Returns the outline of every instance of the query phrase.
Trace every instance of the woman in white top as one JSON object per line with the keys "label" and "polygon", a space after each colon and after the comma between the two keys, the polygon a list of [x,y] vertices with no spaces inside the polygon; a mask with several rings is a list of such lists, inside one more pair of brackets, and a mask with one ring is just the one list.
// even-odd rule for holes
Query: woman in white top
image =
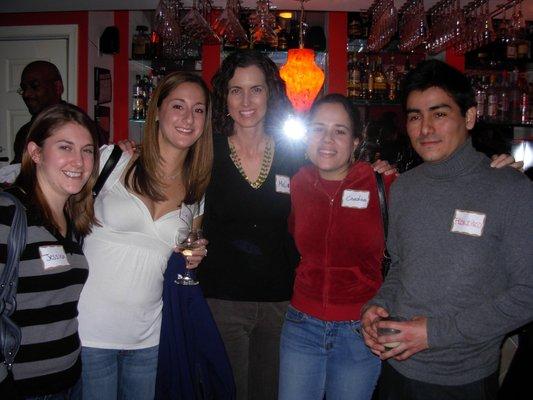
{"label": "woman in white top", "polygon": [[[192,227],[199,227],[203,208],[203,196],[210,177],[212,161],[211,108],[208,89],[200,77],[185,73],[174,73],[166,76],[157,87],[149,106],[140,153],[132,156],[124,153],[96,199],[94,211],[100,224],[85,240],[84,250],[89,263],[89,276],[79,302],[79,329],[82,342],[83,384],[83,398],[87,400],[128,399],[153,399],[157,364],[157,355],[161,322],[163,275],[169,257],[177,240],[178,233],[183,234]],[[195,267],[206,253],[203,246],[188,258],[188,267]],[[107,161],[113,146],[102,148],[101,167]]]}

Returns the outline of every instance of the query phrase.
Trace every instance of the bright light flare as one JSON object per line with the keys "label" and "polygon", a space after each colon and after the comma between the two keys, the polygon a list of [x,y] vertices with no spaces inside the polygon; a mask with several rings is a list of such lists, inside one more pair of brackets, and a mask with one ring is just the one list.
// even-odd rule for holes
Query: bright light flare
{"label": "bright light flare", "polygon": [[287,120],[285,121],[283,129],[286,136],[292,140],[301,140],[305,137],[306,131],[306,125],[302,119],[294,116],[289,116]]}

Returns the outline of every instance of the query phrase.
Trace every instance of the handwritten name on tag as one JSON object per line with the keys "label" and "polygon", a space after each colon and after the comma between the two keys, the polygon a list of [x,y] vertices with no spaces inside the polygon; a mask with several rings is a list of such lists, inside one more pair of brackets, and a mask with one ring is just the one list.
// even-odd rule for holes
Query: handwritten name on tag
{"label": "handwritten name on tag", "polygon": [[342,202],[342,207],[355,208],[360,209],[364,209],[368,207],[369,199],[369,191],[363,191],[349,190],[347,189],[343,191]]}
{"label": "handwritten name on tag", "polygon": [[49,269],[64,266],[68,266],[70,265],[65,252],[63,246],[57,245],[59,246],[40,246],[39,249],[40,257],[43,263],[45,271],[47,269]]}
{"label": "handwritten name on tag", "polygon": [[276,188],[276,192],[281,193],[290,194],[290,178],[287,176],[281,175],[277,175],[275,176]]}
{"label": "handwritten name on tag", "polygon": [[482,236],[486,215],[482,213],[460,210],[456,209],[455,212],[452,225],[451,232],[454,232],[478,237]]}

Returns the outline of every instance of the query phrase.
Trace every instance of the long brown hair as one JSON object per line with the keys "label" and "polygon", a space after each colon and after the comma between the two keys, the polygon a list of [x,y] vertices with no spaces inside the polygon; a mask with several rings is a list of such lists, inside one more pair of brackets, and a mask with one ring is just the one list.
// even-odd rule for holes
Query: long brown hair
{"label": "long brown hair", "polygon": [[183,203],[190,204],[200,201],[205,192],[210,179],[213,157],[212,126],[211,118],[212,116],[210,96],[208,89],[201,77],[190,73],[182,72],[175,72],[165,76],[155,90],[148,108],[141,149],[139,157],[130,166],[125,176],[125,183],[127,188],[150,198],[155,201],[164,201],[165,197],[162,192],[164,185],[157,172],[161,162],[159,143],[159,124],[157,120],[158,110],[164,100],[175,88],[184,83],[193,83],[198,85],[203,91],[206,101],[206,112],[204,129],[199,139],[192,145],[187,154],[184,164],[182,174],[186,191]]}
{"label": "long brown hair", "polygon": [[99,153],[97,148],[98,138],[96,125],[84,111],[73,105],[66,103],[61,103],[46,108],[37,116],[30,129],[26,143],[26,147],[22,157],[21,171],[14,185],[19,187],[26,192],[32,205],[41,213],[45,223],[59,230],[59,227],[45,198],[36,174],[36,165],[27,149],[27,143],[33,142],[42,148],[45,141],[53,135],[55,131],[68,123],[78,124],[89,131],[95,148],[93,159],[93,169],[87,182],[79,193],[70,196],[66,202],[64,210],[70,221],[72,221],[77,234],[84,236],[91,232],[92,225],[96,223],[93,206],[92,189],[98,176],[99,160]]}

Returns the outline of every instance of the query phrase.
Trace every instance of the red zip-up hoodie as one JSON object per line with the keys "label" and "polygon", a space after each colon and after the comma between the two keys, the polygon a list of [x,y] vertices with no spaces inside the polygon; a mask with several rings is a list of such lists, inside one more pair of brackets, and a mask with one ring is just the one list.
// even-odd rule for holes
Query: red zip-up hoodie
{"label": "red zip-up hoodie", "polygon": [[[370,163],[357,162],[350,169],[346,178],[338,183],[338,188],[332,193],[328,193],[316,167],[311,165],[302,168],[291,180],[291,197],[292,207],[289,225],[301,257],[297,270],[291,304],[299,310],[322,320],[331,321],[359,320],[361,307],[375,295],[382,282],[381,273],[381,263],[384,247],[384,235],[375,175]],[[384,176],[387,193],[395,175]]]}

